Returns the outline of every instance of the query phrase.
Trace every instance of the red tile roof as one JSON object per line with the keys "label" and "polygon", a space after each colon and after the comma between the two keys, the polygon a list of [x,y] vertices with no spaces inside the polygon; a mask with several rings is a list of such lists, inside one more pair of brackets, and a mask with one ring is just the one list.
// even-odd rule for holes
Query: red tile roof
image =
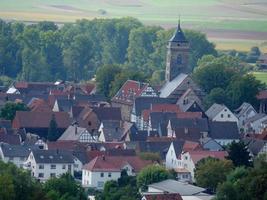
{"label": "red tile roof", "polygon": [[54,113],[57,124],[57,127],[60,128],[67,128],[71,123],[70,117],[69,117],[68,113],[64,112],[39,112],[21,111],[17,111],[16,114],[15,119],[14,119],[12,124],[13,128],[48,128],[51,120],[52,118],[52,113],[53,115]]}
{"label": "red tile roof", "polygon": [[201,145],[197,142],[190,141],[186,140],[183,146],[183,151],[191,151],[198,150],[202,150],[202,149]]}
{"label": "red tile roof", "polygon": [[202,113],[200,112],[181,112],[177,113],[177,118],[186,119],[201,118],[202,118]]}
{"label": "red tile roof", "polygon": [[261,90],[257,96],[257,99],[262,100],[263,99],[267,99],[267,90],[263,90],[262,92]]}
{"label": "red tile roof", "polygon": [[9,144],[16,145],[20,145],[21,141],[20,135],[18,134],[10,134],[6,133],[6,131],[5,130],[1,128],[0,131],[0,142],[3,142]]}
{"label": "red tile roof", "polygon": [[183,200],[181,196],[179,195],[181,194],[176,193],[178,194],[148,194],[144,195],[145,199],[148,200]]}
{"label": "red tile roof", "polygon": [[217,158],[221,160],[224,160],[225,158],[228,154],[226,151],[205,151],[201,150],[199,151],[189,151],[190,156],[192,160],[195,164],[199,161],[204,158],[210,157]]}
{"label": "red tile roof", "polygon": [[31,111],[44,112],[52,112],[52,110],[48,104],[49,103],[46,103],[43,99],[35,98],[37,99],[33,99],[28,106],[29,107]]}
{"label": "red tile roof", "polygon": [[181,112],[181,111],[177,105],[173,104],[152,104],[152,107],[149,109],[143,110],[142,115],[144,120],[147,121],[149,120],[150,113],[155,112],[170,112],[177,113]]}
{"label": "red tile roof", "polygon": [[148,83],[142,83],[137,81],[131,80],[127,80],[120,89],[117,93],[112,99],[112,101],[119,102],[127,104],[133,104],[133,100],[137,97],[141,95],[144,90],[148,87]]}
{"label": "red tile roof", "polygon": [[135,172],[139,172],[140,170],[148,165],[152,164],[152,162],[150,161],[143,160],[137,156],[98,156],[95,158],[90,162],[84,166],[84,169],[91,171],[103,171],[116,172],[120,172],[125,165],[128,164],[134,168]]}

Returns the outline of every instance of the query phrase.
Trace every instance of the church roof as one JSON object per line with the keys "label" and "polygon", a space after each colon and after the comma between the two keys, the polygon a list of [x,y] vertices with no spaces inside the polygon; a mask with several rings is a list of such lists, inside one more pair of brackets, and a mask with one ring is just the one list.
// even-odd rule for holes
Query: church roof
{"label": "church roof", "polygon": [[179,20],[178,26],[175,32],[175,33],[169,41],[172,42],[188,42],[182,30],[180,25],[180,21]]}

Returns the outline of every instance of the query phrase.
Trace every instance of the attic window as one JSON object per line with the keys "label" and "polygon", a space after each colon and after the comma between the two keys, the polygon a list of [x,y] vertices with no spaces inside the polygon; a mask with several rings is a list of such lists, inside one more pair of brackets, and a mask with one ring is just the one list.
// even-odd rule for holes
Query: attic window
{"label": "attic window", "polygon": [[44,156],[42,155],[39,157],[42,159],[44,159]]}

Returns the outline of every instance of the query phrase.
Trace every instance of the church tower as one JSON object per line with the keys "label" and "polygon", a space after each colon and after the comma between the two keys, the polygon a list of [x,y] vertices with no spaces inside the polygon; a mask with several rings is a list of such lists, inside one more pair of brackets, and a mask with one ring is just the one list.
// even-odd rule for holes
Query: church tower
{"label": "church tower", "polygon": [[169,40],[167,48],[166,70],[165,78],[166,82],[170,82],[171,81],[175,78],[181,73],[189,74],[191,71],[189,64],[189,56],[190,50],[189,43],[185,37],[180,25],[180,19],[178,25],[178,26],[173,37]]}

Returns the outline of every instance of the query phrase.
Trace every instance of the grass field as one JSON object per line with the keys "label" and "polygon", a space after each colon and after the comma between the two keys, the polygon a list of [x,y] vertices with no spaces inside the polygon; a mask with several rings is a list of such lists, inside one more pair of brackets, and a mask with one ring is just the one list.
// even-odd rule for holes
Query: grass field
{"label": "grass field", "polygon": [[218,48],[225,49],[234,47],[239,50],[248,50],[251,46],[264,44],[267,40],[267,0],[172,0],[44,0],[0,0],[0,18],[9,20],[34,21],[49,20],[59,22],[73,22],[77,19],[85,18],[90,19],[97,17],[108,18],[129,16],[136,17],[146,24],[159,25],[167,28],[172,27],[177,24],[178,15],[181,15],[183,27],[200,30],[206,33],[211,41],[215,42]]}
{"label": "grass field", "polygon": [[256,78],[257,79],[263,82],[263,83],[267,84],[267,72],[253,72],[253,74]]}

